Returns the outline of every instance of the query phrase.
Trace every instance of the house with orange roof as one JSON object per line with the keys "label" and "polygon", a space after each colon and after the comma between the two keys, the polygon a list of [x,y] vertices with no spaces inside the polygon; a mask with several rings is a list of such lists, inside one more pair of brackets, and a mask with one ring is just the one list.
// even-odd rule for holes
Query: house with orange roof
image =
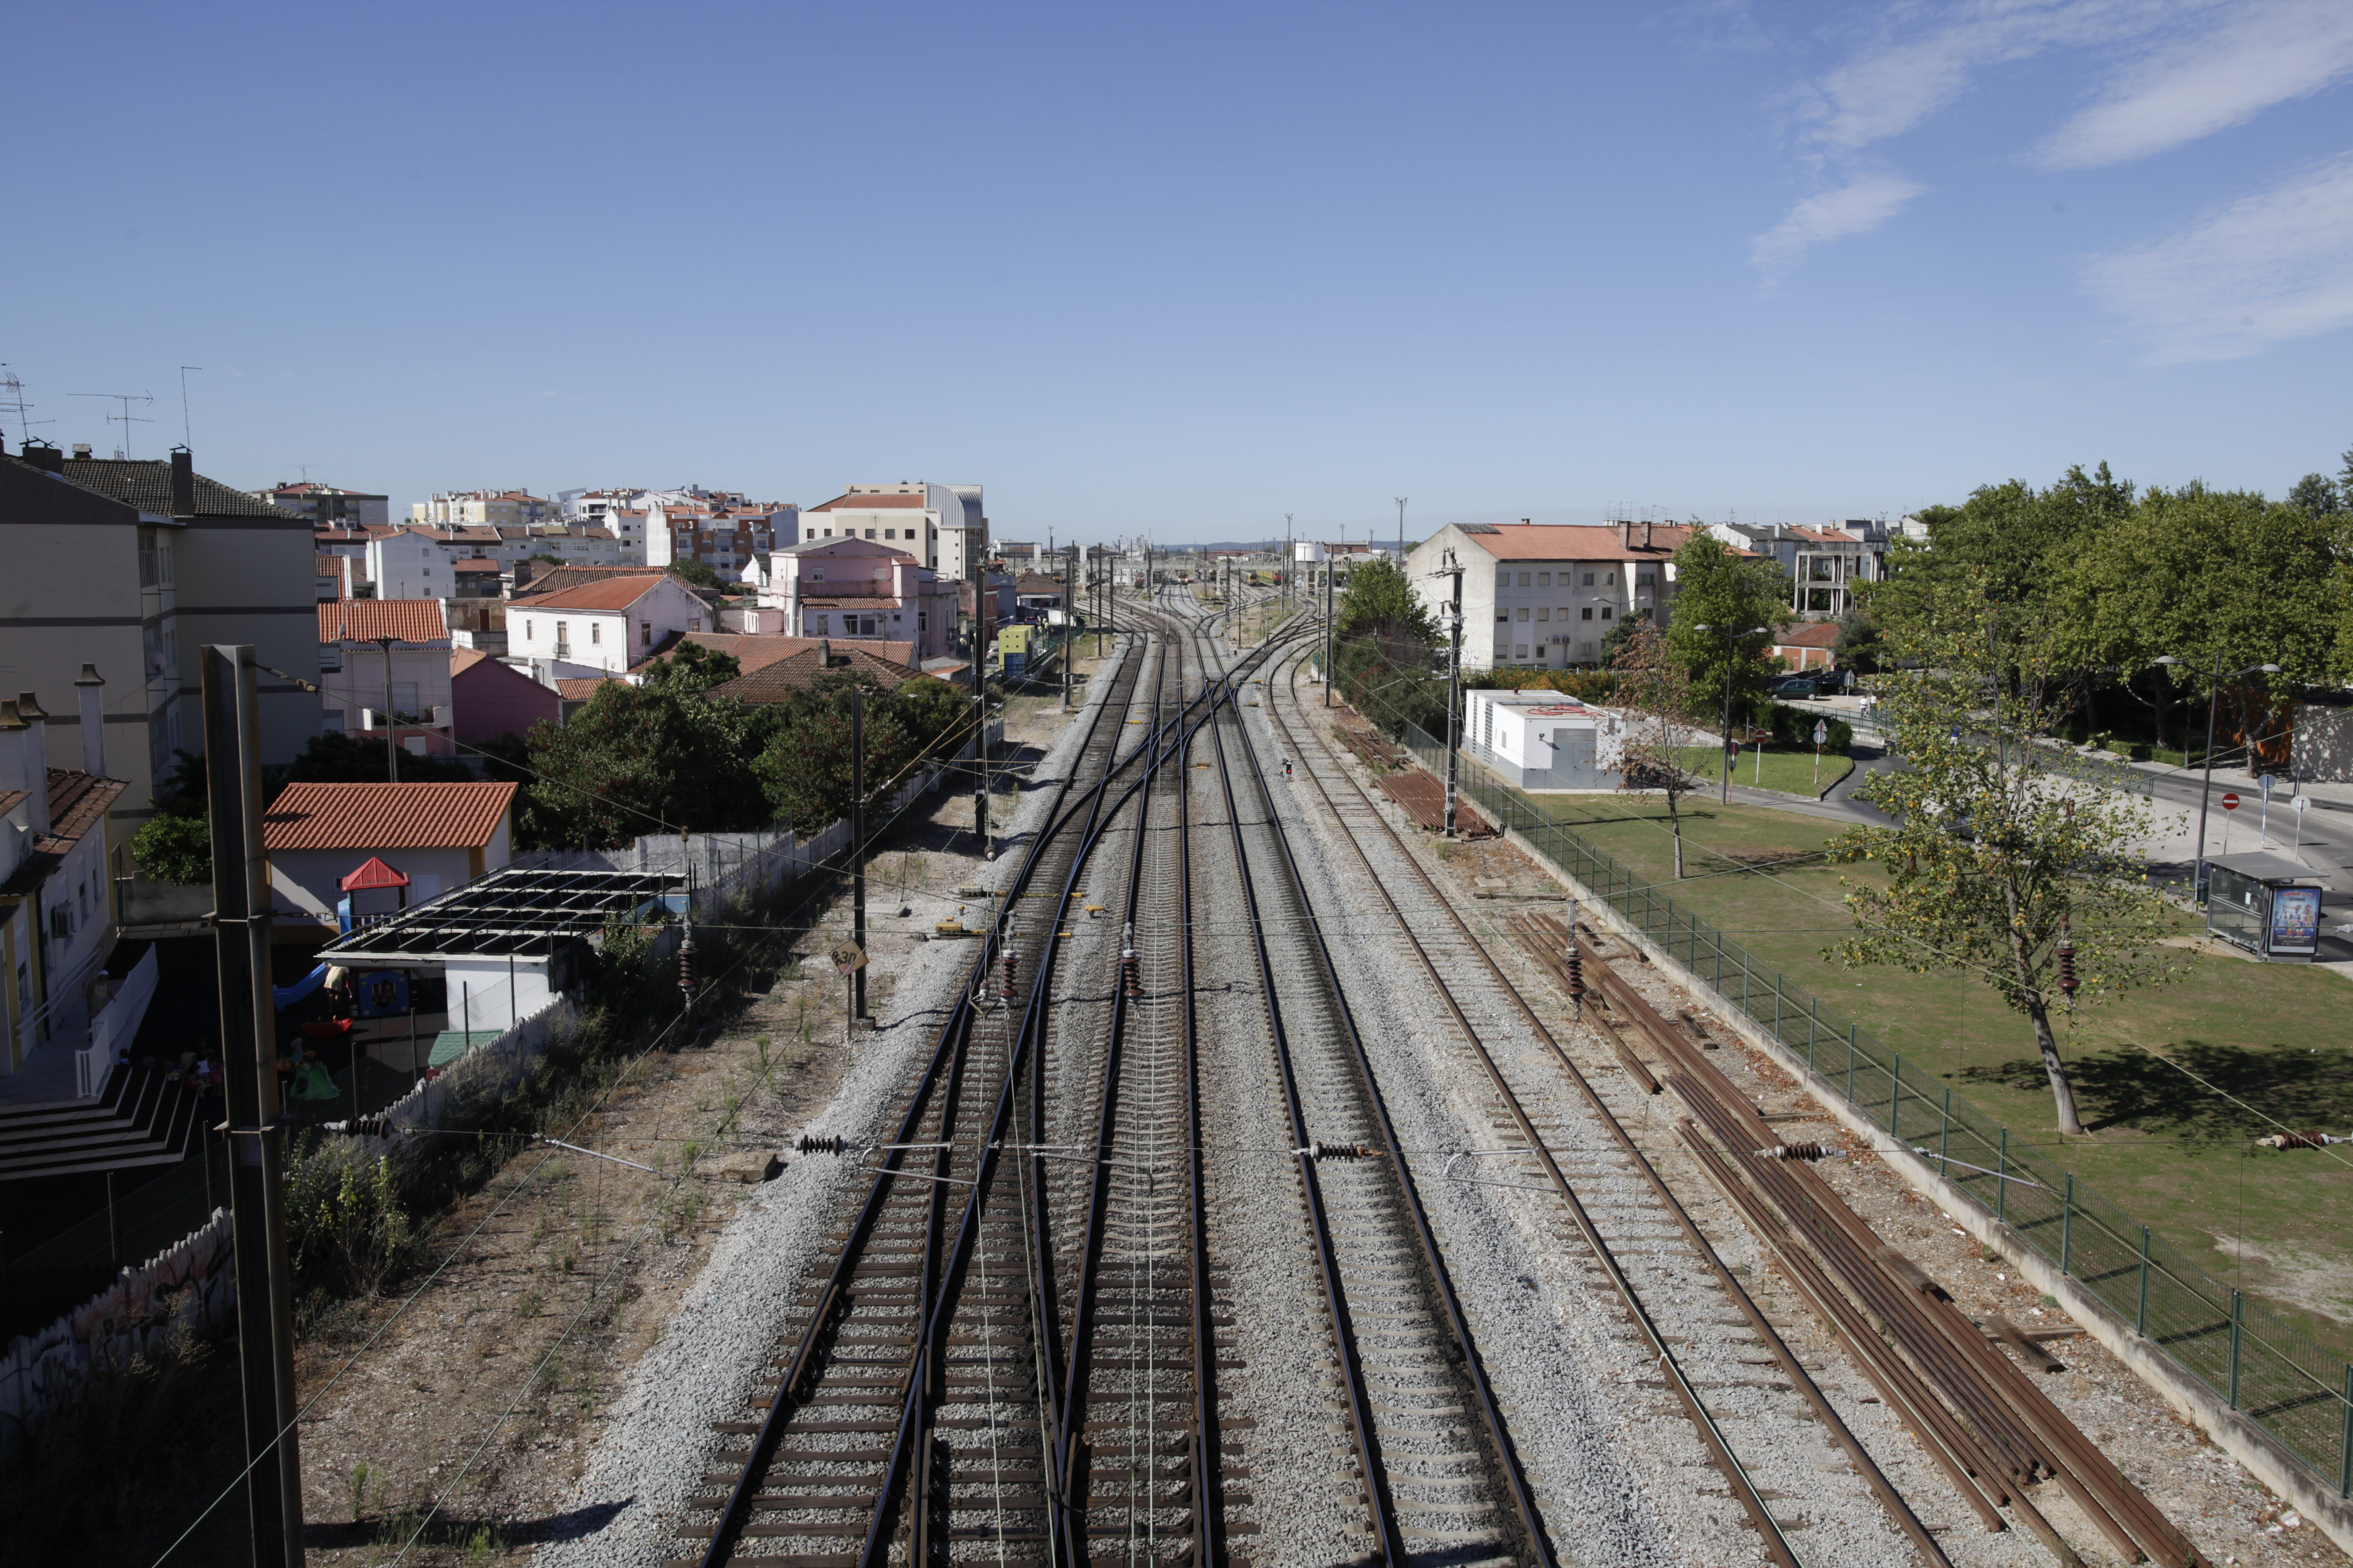
{"label": "house with orange roof", "polygon": [[272,904],[286,941],[319,941],[324,927],[348,931],[356,917],[414,906],[507,865],[512,858],[512,810],[516,784],[485,783],[290,784],[262,814]]}
{"label": "house with orange roof", "polygon": [[642,574],[605,577],[550,593],[517,598],[507,605],[508,656],[530,662],[536,672],[546,666],[543,678],[586,679],[601,674],[625,674],[688,633],[716,630],[715,612],[676,577],[658,571]]}
{"label": "house with orange roof", "polygon": [[450,630],[442,599],[343,600],[317,605],[322,729],[383,744],[390,729],[395,744],[417,755],[451,755]]}
{"label": "house with orange roof", "polygon": [[1516,524],[1448,524],[1415,547],[1407,559],[1408,576],[1426,607],[1443,625],[1451,584],[1439,574],[1450,559],[1462,568],[1462,666],[1472,670],[1508,666],[1558,668],[1598,665],[1609,631],[1630,616],[1647,615],[1662,627],[1670,623],[1674,585],[1672,557],[1696,531],[1689,525],[1627,521],[1606,525],[1538,525],[1525,520]]}
{"label": "house with orange roof", "polygon": [[991,552],[981,485],[902,481],[894,484],[849,485],[843,494],[810,509],[800,519],[800,543],[844,538],[875,541],[905,550],[944,580],[958,581],[975,579]]}

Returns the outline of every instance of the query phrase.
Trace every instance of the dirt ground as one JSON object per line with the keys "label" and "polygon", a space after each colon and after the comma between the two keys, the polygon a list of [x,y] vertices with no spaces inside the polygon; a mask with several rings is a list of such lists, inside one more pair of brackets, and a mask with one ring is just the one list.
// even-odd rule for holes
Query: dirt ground
{"label": "dirt ground", "polygon": [[[2274,1565],[2348,1563],[2347,1556],[2094,1340],[2079,1334],[2046,1345],[2065,1371],[2038,1378],[2043,1390],[2216,1564]],[[1926,1270],[1974,1319],[2002,1312],[2031,1331],[2075,1328],[2055,1301],[2022,1281],[2007,1260],[1985,1250],[1883,1161],[1867,1152],[1852,1159],[1825,1162],[1816,1168],[1877,1234]],[[1468,909],[1494,914],[1495,901],[1558,895],[1560,884],[1519,848],[1504,839],[1431,846]],[[1821,1109],[1790,1075],[1695,1003],[1686,1017],[1702,1033],[1726,1077],[1769,1113]],[[1819,1120],[1785,1122],[1788,1136],[1851,1148],[1855,1139],[1825,1113]],[[1777,1279],[1757,1294],[1774,1311],[1803,1315],[1794,1291]],[[2089,1562],[2109,1561],[2088,1529],[2063,1528]],[[2044,1510],[2057,1519],[2066,1510],[2063,1500],[2052,1500]],[[1497,953],[1509,970],[1525,969],[1514,953]]]}

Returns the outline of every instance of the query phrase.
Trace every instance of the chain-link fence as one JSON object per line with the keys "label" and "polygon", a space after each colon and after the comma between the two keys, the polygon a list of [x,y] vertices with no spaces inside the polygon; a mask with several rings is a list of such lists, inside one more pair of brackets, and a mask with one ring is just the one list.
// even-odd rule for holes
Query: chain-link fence
{"label": "chain-link fence", "polygon": [[[1466,757],[1460,762],[1461,793],[1500,824],[1511,828],[1715,991],[1725,1005],[1802,1058],[1894,1141],[1935,1161],[1957,1187],[2137,1329],[2230,1405],[2266,1429],[2342,1495],[2353,1497],[2353,1365],[2321,1349],[2284,1316],[2210,1276],[2184,1253],[2012,1136],[2005,1125],[1870,1035],[1852,1019],[1661,892],[1647,876],[1622,863]],[[1447,763],[1443,745],[1409,723],[1403,738],[1423,765],[1442,777]]]}

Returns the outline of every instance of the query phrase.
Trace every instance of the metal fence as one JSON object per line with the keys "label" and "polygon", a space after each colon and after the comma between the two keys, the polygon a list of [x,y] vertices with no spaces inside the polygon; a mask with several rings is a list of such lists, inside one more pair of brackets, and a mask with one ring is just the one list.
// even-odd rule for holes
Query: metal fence
{"label": "metal fence", "polygon": [[[1622,863],[1464,757],[1460,769],[1461,793],[1580,882],[1650,941],[1713,987],[1726,1006],[1802,1058],[1893,1140],[1937,1162],[1958,1189],[2123,1318],[2228,1405],[2264,1428],[2342,1496],[2353,1497],[2353,1365],[2321,1349],[2285,1317],[2211,1276],[2178,1248],[2018,1139],[2001,1122],[1872,1037],[1860,1025],[1661,892],[1649,877]],[[1444,746],[1409,723],[1404,739],[1424,766],[1443,776]]]}

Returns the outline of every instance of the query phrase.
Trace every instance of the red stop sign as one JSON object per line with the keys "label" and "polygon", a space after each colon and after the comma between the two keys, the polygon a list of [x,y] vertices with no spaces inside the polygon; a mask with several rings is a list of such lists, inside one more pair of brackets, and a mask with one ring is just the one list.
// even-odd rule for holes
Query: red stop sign
{"label": "red stop sign", "polygon": [[2240,796],[2234,792],[2227,792],[2221,798],[2221,803],[2226,811],[2235,811],[2241,803]]}

